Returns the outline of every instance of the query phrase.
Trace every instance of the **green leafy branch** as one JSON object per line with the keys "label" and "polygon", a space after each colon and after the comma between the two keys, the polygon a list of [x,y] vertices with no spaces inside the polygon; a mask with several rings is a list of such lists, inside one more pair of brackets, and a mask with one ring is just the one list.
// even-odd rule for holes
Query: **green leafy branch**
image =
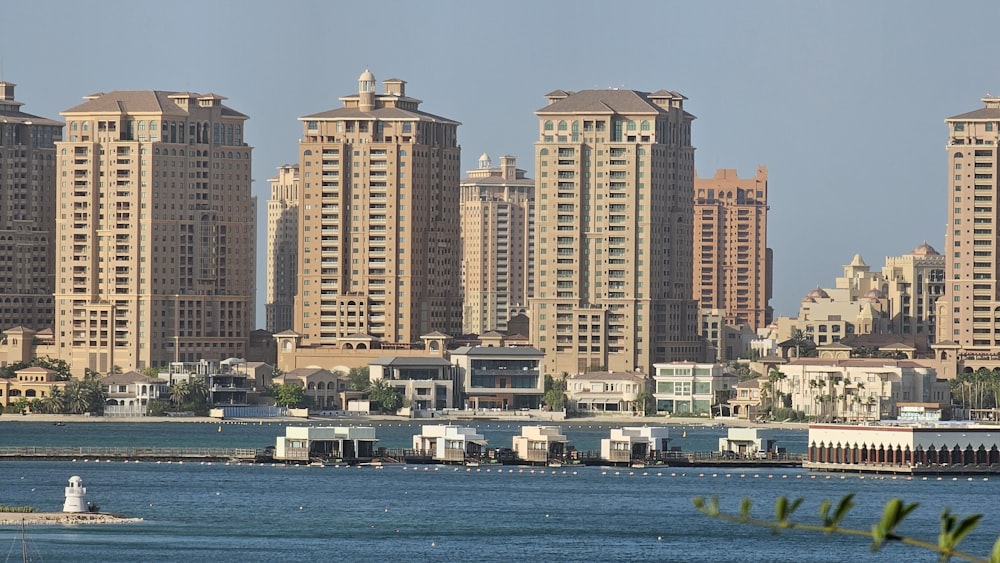
{"label": "green leafy branch", "polygon": [[739,515],[727,514],[721,511],[717,497],[707,500],[701,496],[692,499],[694,506],[705,515],[719,520],[768,528],[774,533],[779,533],[783,530],[798,530],[870,538],[872,551],[878,551],[891,542],[913,546],[935,552],[939,555],[939,561],[946,562],[954,558],[965,561],[980,563],[1000,563],[1000,538],[996,542],[988,560],[958,550],[958,545],[980,522],[981,514],[971,515],[961,519],[947,508],[942,512],[940,520],[941,524],[937,544],[898,534],[897,529],[904,519],[917,507],[918,503],[907,504],[897,498],[892,499],[885,505],[881,519],[868,530],[844,527],[840,524],[854,506],[854,493],[843,496],[835,506],[826,498],[819,507],[820,523],[812,524],[792,521],[792,517],[803,501],[803,497],[791,500],[783,496],[775,501],[774,520],[751,517],[752,501],[748,497],[742,500]]}

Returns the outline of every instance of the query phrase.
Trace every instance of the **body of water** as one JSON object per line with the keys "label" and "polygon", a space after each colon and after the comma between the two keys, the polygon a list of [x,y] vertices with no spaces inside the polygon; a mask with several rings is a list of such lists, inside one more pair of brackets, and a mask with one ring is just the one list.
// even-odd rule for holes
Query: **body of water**
{"label": "body of water", "polygon": [[[364,560],[459,561],[494,559],[572,561],[842,561],[854,558],[867,561],[936,560],[930,553],[896,545],[874,555],[857,539],[794,532],[774,535],[763,529],[715,521],[699,514],[690,503],[693,496],[717,496],[735,513],[743,496],[753,497],[758,516],[770,515],[776,496],[806,497],[800,519],[813,521],[821,501],[855,491],[858,504],[845,524],[867,529],[878,517],[885,502],[894,496],[921,503],[902,531],[932,540],[937,536],[939,511],[947,505],[960,514],[987,512],[983,522],[964,545],[968,550],[986,556],[1000,532],[1000,518],[988,512],[1000,488],[1000,479],[967,478],[914,480],[816,474],[790,469],[736,471],[657,469],[404,466],[349,468],[213,463],[77,462],[0,462],[0,503],[59,511],[69,476],[81,475],[88,490],[87,498],[107,511],[143,518],[143,522],[124,525],[28,528],[29,540],[43,561],[360,561]],[[136,424],[120,423],[67,424],[63,427],[32,423],[0,423],[0,445],[111,446],[197,446],[262,447],[284,432],[284,425],[216,425],[189,423]],[[692,451],[714,449],[724,429],[678,427],[674,443]],[[563,424],[572,443],[581,449],[595,449],[610,425]],[[380,446],[406,447],[417,425],[381,423]],[[518,427],[477,425],[493,446],[506,446]],[[0,560],[18,540],[20,530],[0,527]],[[804,450],[805,431],[789,431],[784,437],[791,452]]]}

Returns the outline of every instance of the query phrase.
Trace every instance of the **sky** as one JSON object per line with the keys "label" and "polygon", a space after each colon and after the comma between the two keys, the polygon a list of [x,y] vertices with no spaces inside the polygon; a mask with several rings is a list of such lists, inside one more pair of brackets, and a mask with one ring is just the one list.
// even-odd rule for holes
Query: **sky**
{"label": "sky", "polygon": [[15,94],[26,112],[54,119],[92,92],[119,90],[182,90],[225,95],[229,106],[250,116],[244,134],[253,151],[253,192],[258,198],[258,326],[263,327],[267,181],[282,163],[296,162],[301,116],[341,107],[340,96],[357,92],[357,77],[368,67],[378,79],[406,79],[408,95],[423,100],[422,110],[457,120],[464,168],[474,169],[479,155],[513,154],[533,178],[538,109],[549,91],[613,88],[678,91],[686,96],[685,109],[696,116],[692,133],[698,175],[710,178],[718,168],[736,169],[741,177],[751,178],[759,164],[769,168],[768,245],[774,253],[772,305],[776,315],[796,316],[801,297],[817,286],[830,287],[857,252],[876,270],[887,257],[906,254],[925,241],[942,253],[948,200],[944,118],[980,108],[982,96],[1000,90],[1000,61],[994,45],[1000,2],[864,1],[590,1],[506,0],[502,2],[455,1],[203,0],[143,1],[0,0],[0,78],[17,84]]}

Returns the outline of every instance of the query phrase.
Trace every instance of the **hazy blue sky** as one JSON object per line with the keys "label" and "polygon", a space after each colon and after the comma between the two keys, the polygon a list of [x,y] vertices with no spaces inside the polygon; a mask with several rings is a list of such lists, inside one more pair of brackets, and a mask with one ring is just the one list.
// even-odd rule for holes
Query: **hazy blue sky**
{"label": "hazy blue sky", "polygon": [[[92,92],[120,89],[188,90],[226,95],[230,106],[250,116],[245,137],[254,148],[254,175],[263,235],[268,183],[279,164],[295,161],[301,116],[340,107],[339,96],[357,91],[357,77],[368,66],[380,81],[393,76],[408,81],[407,93],[424,101],[421,109],[458,120],[465,169],[473,168],[479,154],[514,154],[534,178],[533,152],[538,123],[533,112],[545,104],[544,94],[556,88],[571,90],[614,87],[653,91],[664,87],[687,95],[686,109],[698,117],[692,129],[699,175],[711,176],[716,168],[735,168],[742,177],[752,176],[759,163],[769,168],[769,246],[775,250],[773,305],[777,314],[795,315],[800,298],[816,285],[828,286],[857,252],[874,268],[926,241],[942,252],[947,204],[944,118],[979,108],[984,94],[1000,91],[1000,63],[995,44],[1000,2],[875,1],[787,2],[429,1],[136,1],[0,0],[0,51],[3,79],[17,83],[16,96],[27,112],[54,118]],[[263,326],[263,276],[258,279],[258,325]]]}

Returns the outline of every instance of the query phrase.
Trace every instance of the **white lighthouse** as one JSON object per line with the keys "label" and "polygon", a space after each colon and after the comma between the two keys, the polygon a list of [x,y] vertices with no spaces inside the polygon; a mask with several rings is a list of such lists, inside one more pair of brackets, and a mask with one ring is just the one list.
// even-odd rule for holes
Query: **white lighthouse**
{"label": "white lighthouse", "polygon": [[87,507],[85,501],[86,488],[82,486],[82,479],[78,476],[72,476],[69,480],[69,485],[65,489],[65,500],[63,512],[70,513],[76,513],[87,512]]}

